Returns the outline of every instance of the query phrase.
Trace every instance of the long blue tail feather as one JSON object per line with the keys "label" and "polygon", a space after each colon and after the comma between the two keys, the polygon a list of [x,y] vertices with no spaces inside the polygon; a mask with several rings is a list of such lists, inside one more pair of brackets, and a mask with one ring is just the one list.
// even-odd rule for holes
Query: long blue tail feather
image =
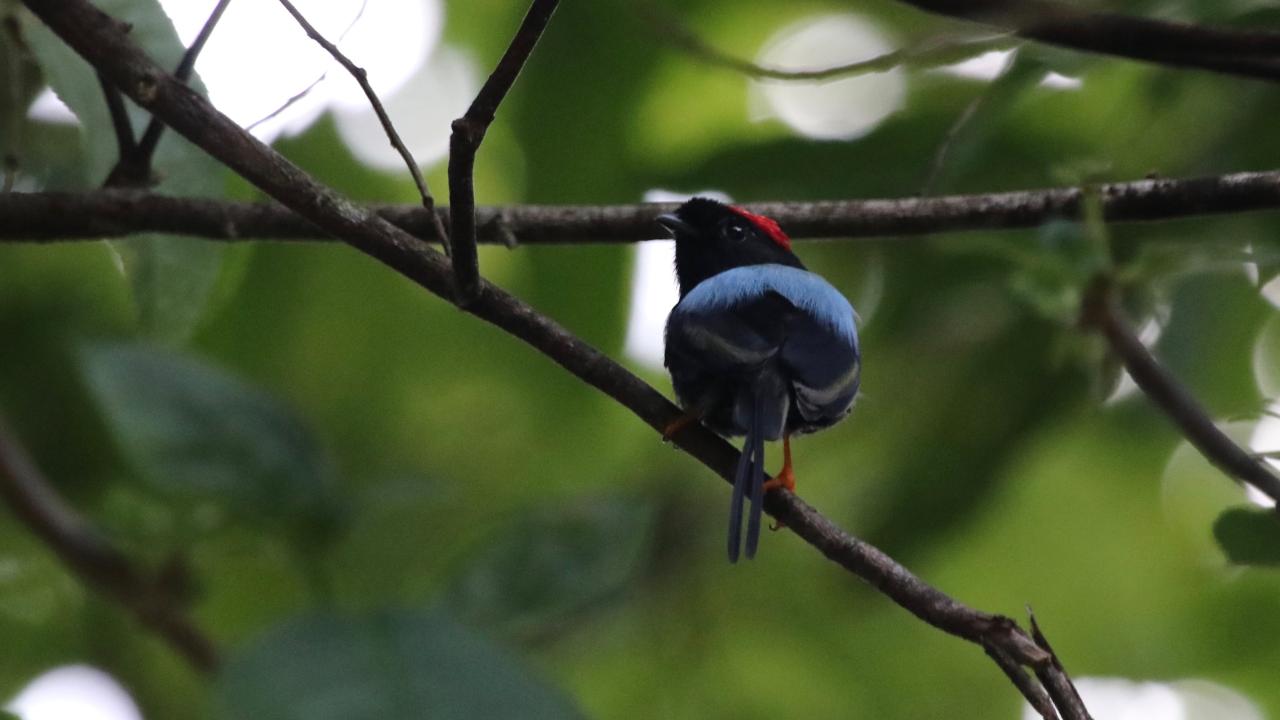
{"label": "long blue tail feather", "polygon": [[736,563],[738,559],[741,545],[741,530],[743,507],[750,475],[750,463],[751,459],[750,444],[750,436],[744,444],[735,472],[729,515],[728,546],[728,558],[730,563]]}
{"label": "long blue tail feather", "polygon": [[759,542],[762,513],[764,474],[764,443],[762,423],[764,411],[762,393],[757,393],[754,399],[751,431],[745,444],[749,445],[752,457],[751,470],[751,506],[748,516],[747,531],[744,552],[747,558],[754,558]]}
{"label": "long blue tail feather", "polygon": [[[747,424],[748,430],[735,472],[730,508],[728,540],[728,559],[735,564],[744,548],[747,559],[754,557],[759,543],[764,483],[764,441],[762,424],[763,399],[760,393],[752,397],[751,415]],[[742,537],[742,515],[749,495],[751,505],[748,515],[745,549]]]}

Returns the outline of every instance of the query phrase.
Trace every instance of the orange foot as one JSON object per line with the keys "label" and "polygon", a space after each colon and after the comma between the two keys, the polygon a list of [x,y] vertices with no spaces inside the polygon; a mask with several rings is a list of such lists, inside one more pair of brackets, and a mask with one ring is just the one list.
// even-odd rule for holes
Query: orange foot
{"label": "orange foot", "polygon": [[[785,435],[784,440],[784,464],[777,475],[765,482],[764,487],[765,492],[779,488],[783,488],[794,493],[796,486],[795,474],[793,469],[789,435]],[[786,526],[781,521],[777,521],[770,526],[771,531],[776,531]]]}
{"label": "orange foot", "polygon": [[777,475],[771,478],[764,483],[764,488],[765,492],[780,488],[784,488],[789,491],[794,493],[796,486],[794,472],[791,466],[787,463],[780,471]]}
{"label": "orange foot", "polygon": [[675,434],[691,423],[699,419],[694,413],[685,413],[662,428],[662,436],[663,442],[670,442]]}

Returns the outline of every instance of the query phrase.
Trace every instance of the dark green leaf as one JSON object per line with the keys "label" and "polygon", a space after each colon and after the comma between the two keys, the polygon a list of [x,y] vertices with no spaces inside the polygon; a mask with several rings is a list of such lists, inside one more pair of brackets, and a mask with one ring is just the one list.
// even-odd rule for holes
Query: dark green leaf
{"label": "dark green leaf", "polygon": [[[184,341],[198,320],[219,273],[224,247],[167,235],[143,235],[112,242],[120,256],[122,267],[132,286],[141,328],[152,337],[171,342]],[[119,152],[99,80],[91,68],[45,26],[29,17],[23,31],[49,85],[76,115],[81,124],[85,155],[83,183],[100,184],[117,161]],[[152,162],[159,181],[156,190],[171,195],[219,197],[224,194],[227,171],[222,165],[171,131],[164,134]],[[156,0],[105,0],[96,4],[104,11],[131,24],[130,36],[164,66],[174,67],[185,52],[171,23]],[[126,101],[131,113],[134,134],[139,137],[150,116]],[[190,81],[198,91],[205,91],[197,76]]]}
{"label": "dark green leaf", "polygon": [[633,499],[616,498],[583,503],[575,507],[541,512],[520,519],[475,559],[467,571],[454,583],[448,598],[457,611],[487,627],[496,625],[513,635],[527,637],[571,619],[578,611],[619,595],[643,565],[649,545],[653,519],[652,508]]}
{"label": "dark green leaf", "polygon": [[1232,563],[1243,565],[1268,566],[1280,566],[1280,518],[1275,511],[1256,508],[1236,507],[1223,512],[1214,523],[1213,532],[1218,543]]}
{"label": "dark green leaf", "polygon": [[217,691],[228,717],[261,720],[402,720],[465,718],[570,718],[581,717],[566,697],[531,674],[516,658],[437,611],[432,613],[401,611],[359,616],[319,613],[294,618],[270,630],[229,662]]}
{"label": "dark green leaf", "polygon": [[240,518],[270,521],[282,519],[325,526],[332,517],[332,486],[329,466],[312,434],[286,407],[265,392],[200,361],[138,344],[93,344],[82,350],[82,362],[89,389],[101,408],[123,453],[152,489],[175,501],[210,502]]}

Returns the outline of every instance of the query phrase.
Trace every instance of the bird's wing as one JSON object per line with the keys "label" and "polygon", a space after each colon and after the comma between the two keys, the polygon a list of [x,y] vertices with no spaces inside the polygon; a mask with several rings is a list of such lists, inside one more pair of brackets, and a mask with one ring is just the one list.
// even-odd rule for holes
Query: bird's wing
{"label": "bird's wing", "polygon": [[832,333],[828,326],[807,313],[798,313],[792,320],[780,355],[783,366],[788,370],[797,408],[804,419],[810,423],[820,426],[831,424],[849,413],[860,384],[860,357],[856,341]]}
{"label": "bird's wing", "polygon": [[666,365],[675,368],[673,361],[687,359],[712,372],[731,373],[746,372],[758,367],[776,355],[785,340],[790,316],[796,312],[794,306],[781,295],[770,292],[723,306],[709,306],[682,301],[671,313],[667,326]]}

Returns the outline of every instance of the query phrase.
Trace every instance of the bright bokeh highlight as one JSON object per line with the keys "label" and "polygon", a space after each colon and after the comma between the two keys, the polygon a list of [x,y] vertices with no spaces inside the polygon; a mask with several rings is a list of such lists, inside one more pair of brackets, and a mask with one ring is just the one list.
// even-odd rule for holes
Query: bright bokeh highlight
{"label": "bright bokeh highlight", "polygon": [[[429,165],[444,159],[447,154],[452,121],[463,115],[480,87],[481,71],[473,58],[463,51],[443,45],[393,94],[381,98],[387,112],[393,119],[403,119],[395,124],[397,132],[419,165]],[[404,161],[390,143],[372,107],[366,102],[350,107],[340,107],[334,111],[337,128],[343,140],[361,162],[391,172],[404,171]]]}
{"label": "bright bokeh highlight", "polygon": [[[624,351],[627,356],[650,368],[659,369],[663,368],[665,324],[667,316],[679,299],[679,292],[674,269],[675,253],[674,240],[656,240],[636,244]],[[708,197],[727,202],[731,199],[721,191],[706,190],[691,194],[684,194],[655,188],[645,193],[644,202],[682,202],[694,196]]]}
{"label": "bright bokeh highlight", "polygon": [[[906,74],[901,68],[823,82],[805,82],[774,80],[754,80],[754,87],[763,99],[763,111],[755,119],[776,118],[801,135],[817,139],[836,140],[862,137],[903,106],[906,93]],[[756,59],[759,64],[786,70],[805,70],[822,68],[870,59],[894,50],[892,42],[868,20],[853,14],[835,14],[807,18],[779,30],[766,44]]]}
{"label": "bright bokeh highlight", "polygon": [[[1074,681],[1085,705],[1096,720],[1263,720],[1264,716],[1257,706],[1242,695],[1222,685],[1202,680],[1186,680],[1171,682],[1146,682],[1106,677],[1084,677]],[[1022,720],[1039,720],[1040,715],[1028,705],[1023,705]]]}
{"label": "bright bokeh highlight", "polygon": [[142,720],[142,714],[130,695],[113,677],[102,671],[87,665],[68,665],[53,669],[35,678],[5,706],[5,710],[24,720]]}
{"label": "bright bokeh highlight", "polygon": [[[262,120],[324,76],[318,84],[278,116],[254,128],[255,135],[268,140],[282,133],[296,133],[311,124],[326,108],[367,106],[368,102],[355,80],[308,36],[278,2],[231,3],[195,65],[215,105],[243,127]],[[438,40],[444,15],[439,0],[295,0],[294,4],[315,28],[368,73],[369,82],[380,96],[391,95],[404,85],[425,61]],[[215,3],[186,0],[162,0],[163,7],[174,23],[182,43],[189,44],[200,31]]]}

